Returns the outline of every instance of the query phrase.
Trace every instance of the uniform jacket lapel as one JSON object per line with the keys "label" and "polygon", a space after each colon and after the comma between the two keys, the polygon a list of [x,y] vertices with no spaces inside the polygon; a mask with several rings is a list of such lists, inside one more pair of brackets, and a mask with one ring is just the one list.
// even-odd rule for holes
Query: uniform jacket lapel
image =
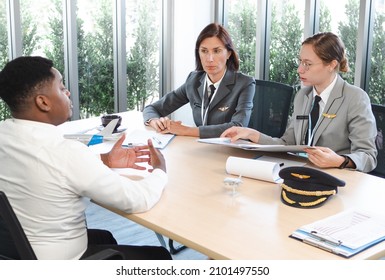
{"label": "uniform jacket lapel", "polygon": [[216,89],[216,93],[210,105],[209,111],[213,110],[219,102],[229,94],[231,89],[231,85],[235,85],[235,75],[234,71],[226,70],[225,76],[223,78],[220,84],[218,89]]}
{"label": "uniform jacket lapel", "polygon": [[337,81],[331,92],[324,110],[320,116],[318,127],[316,129],[314,137],[313,144],[316,145],[318,140],[320,136],[323,132],[338,114],[338,111],[342,104],[344,99],[344,94],[343,90],[345,81],[338,75]]}

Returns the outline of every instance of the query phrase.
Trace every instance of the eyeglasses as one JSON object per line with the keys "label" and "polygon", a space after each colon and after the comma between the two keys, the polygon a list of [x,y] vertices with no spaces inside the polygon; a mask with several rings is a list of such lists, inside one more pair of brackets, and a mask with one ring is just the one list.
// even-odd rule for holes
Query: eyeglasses
{"label": "eyeglasses", "polygon": [[302,66],[305,70],[306,71],[308,71],[309,70],[311,66],[315,65],[322,64],[322,62],[318,63],[311,63],[305,62],[299,59],[298,58],[297,63],[298,67]]}

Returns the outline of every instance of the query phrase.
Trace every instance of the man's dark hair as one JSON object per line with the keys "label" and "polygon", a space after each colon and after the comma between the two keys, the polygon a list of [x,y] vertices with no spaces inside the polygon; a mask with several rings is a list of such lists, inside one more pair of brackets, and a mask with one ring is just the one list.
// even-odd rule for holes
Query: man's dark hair
{"label": "man's dark hair", "polygon": [[54,79],[54,75],[51,69],[53,67],[53,63],[51,60],[37,56],[22,56],[24,57],[19,57],[7,63],[0,73],[0,96],[9,107],[12,112],[18,112],[28,103],[28,99],[34,96],[34,95],[40,88],[45,83]]}

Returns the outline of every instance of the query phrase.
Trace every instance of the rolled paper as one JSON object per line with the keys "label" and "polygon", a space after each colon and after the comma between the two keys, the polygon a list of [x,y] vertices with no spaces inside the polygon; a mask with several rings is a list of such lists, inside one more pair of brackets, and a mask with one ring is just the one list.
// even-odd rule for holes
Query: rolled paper
{"label": "rolled paper", "polygon": [[280,170],[280,166],[279,163],[260,160],[242,158],[229,156],[226,162],[226,172],[229,174],[245,177],[276,183],[282,183],[283,180],[280,178],[278,174]]}

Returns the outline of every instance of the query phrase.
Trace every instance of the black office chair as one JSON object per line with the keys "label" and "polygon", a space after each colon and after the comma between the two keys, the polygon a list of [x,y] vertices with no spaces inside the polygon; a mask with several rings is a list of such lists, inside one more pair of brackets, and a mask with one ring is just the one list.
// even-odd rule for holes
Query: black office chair
{"label": "black office chair", "polygon": [[[36,260],[37,258],[29,241],[26,236],[24,231],[6,195],[3,191],[0,191],[0,260]],[[107,249],[92,255],[84,259],[91,260],[114,259],[123,259],[123,255],[119,252],[112,249]]]}
{"label": "black office chair", "polygon": [[270,81],[260,80],[256,80],[256,89],[254,99],[254,105],[250,120],[248,127],[255,129],[267,135],[274,137],[281,137],[285,132],[288,121],[292,99],[294,92],[294,87],[286,84]]}
{"label": "black office chair", "polygon": [[376,143],[376,147],[378,151],[377,160],[377,165],[375,169],[368,173],[379,177],[385,178],[385,145],[384,141],[385,127],[385,106],[382,105],[372,104],[372,110],[376,120],[377,132]]}

